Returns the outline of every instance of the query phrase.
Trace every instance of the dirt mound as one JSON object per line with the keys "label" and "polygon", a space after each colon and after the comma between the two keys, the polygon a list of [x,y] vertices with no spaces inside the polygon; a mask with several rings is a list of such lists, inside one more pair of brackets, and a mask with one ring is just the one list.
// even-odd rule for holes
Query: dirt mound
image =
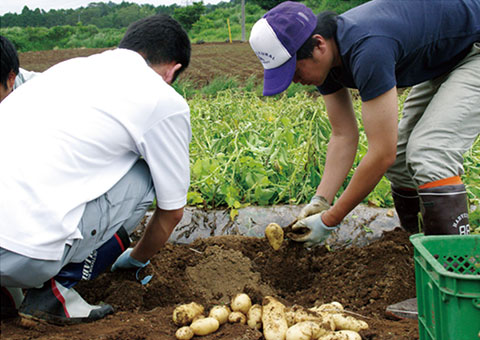
{"label": "dirt mound", "polygon": [[[363,248],[352,247],[331,252],[324,247],[305,249],[302,245],[287,241],[278,251],[272,250],[265,239],[242,236],[220,236],[201,239],[187,245],[169,244],[152,259],[151,265],[146,267],[142,275],[153,275],[152,281],[143,287],[131,272],[105,273],[95,280],[78,284],[77,289],[89,303],[107,302],[116,308],[115,314],[95,323],[66,327],[38,324],[30,327],[22,326],[19,320],[1,321],[1,339],[65,339],[74,340],[97,339],[151,339],[160,340],[173,339],[176,328],[171,319],[172,310],[177,304],[195,301],[203,304],[207,310],[216,303],[228,303],[231,296],[242,291],[250,295],[254,303],[261,302],[262,297],[268,294],[275,295],[287,305],[299,304],[308,307],[326,302],[339,301],[350,311],[362,316],[370,324],[370,329],[362,333],[363,339],[400,340],[418,339],[417,321],[395,321],[387,319],[384,314],[385,306],[415,296],[413,248],[408,239],[408,234],[400,229],[385,233],[384,237]],[[201,339],[263,340],[261,333],[250,329],[244,325],[222,325],[219,331]]]}
{"label": "dirt mound", "polygon": [[258,287],[258,291],[263,295],[270,295],[275,293],[272,288],[261,281],[261,276],[259,272],[253,270],[253,262],[239,251],[230,249],[224,249],[217,245],[206,247],[203,257],[197,265],[186,267],[186,277],[207,302],[218,304],[229,304],[231,297],[238,293],[246,290],[250,287]]}

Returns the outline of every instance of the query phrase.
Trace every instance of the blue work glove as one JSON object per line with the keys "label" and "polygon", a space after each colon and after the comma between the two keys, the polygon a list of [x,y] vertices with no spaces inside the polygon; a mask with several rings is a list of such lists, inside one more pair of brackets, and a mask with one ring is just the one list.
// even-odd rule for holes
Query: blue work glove
{"label": "blue work glove", "polygon": [[295,223],[292,227],[293,232],[288,235],[293,241],[300,242],[304,242],[305,247],[311,247],[319,245],[324,242],[331,232],[337,229],[339,225],[333,227],[329,227],[324,224],[321,217],[324,212],[323,210],[321,213],[315,214],[300,220]]}
{"label": "blue work glove", "polygon": [[131,257],[130,254],[134,248],[129,248],[120,255],[112,266],[111,269],[112,272],[118,269],[137,269],[136,273],[136,277],[138,281],[139,281],[144,285],[150,281],[153,275],[149,275],[140,280],[139,276],[140,270],[147,266],[151,262],[148,260],[145,264]]}

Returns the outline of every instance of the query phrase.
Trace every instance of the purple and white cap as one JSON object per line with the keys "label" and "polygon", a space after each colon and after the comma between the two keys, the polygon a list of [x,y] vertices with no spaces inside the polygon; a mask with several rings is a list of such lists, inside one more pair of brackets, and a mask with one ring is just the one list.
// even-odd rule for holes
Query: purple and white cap
{"label": "purple and white cap", "polygon": [[264,68],[264,84],[263,95],[268,96],[277,94],[287,89],[292,81],[296,67],[296,53],[298,50],[312,34],[317,24],[317,18],[313,13],[311,9],[300,3],[291,1],[286,1],[273,8],[264,15],[261,19],[256,22],[252,28],[249,40],[251,47],[261,62]]}

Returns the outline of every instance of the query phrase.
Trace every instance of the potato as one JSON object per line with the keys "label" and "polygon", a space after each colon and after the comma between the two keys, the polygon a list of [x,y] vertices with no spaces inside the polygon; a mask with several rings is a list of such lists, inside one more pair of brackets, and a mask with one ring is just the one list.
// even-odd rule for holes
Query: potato
{"label": "potato", "polygon": [[262,306],[258,304],[254,304],[249,310],[247,314],[247,323],[250,328],[255,329],[261,329],[262,325]]}
{"label": "potato", "polygon": [[359,320],[351,316],[337,313],[338,314],[332,314],[332,317],[335,324],[335,330],[349,330],[353,331],[358,332],[362,330],[368,329],[368,325],[365,321],[361,320]]}
{"label": "potato", "polygon": [[180,328],[176,331],[175,335],[178,340],[189,340],[193,338],[194,334],[193,330],[189,327],[187,326],[185,326]]}
{"label": "potato", "polygon": [[287,323],[287,325],[289,328],[295,324],[295,310],[294,310],[290,307],[286,307],[285,312],[285,316]]}
{"label": "potato", "polygon": [[250,297],[246,294],[245,293],[241,293],[232,298],[230,306],[232,310],[233,311],[237,311],[241,312],[246,315],[252,304]]}
{"label": "potato", "polygon": [[321,328],[318,324],[312,321],[304,321],[294,325],[287,330],[286,335],[286,340],[316,340],[320,336],[327,333],[326,331]]}
{"label": "potato", "polygon": [[242,312],[236,311],[229,314],[228,319],[229,323],[235,323],[246,324],[247,320],[247,317]]}
{"label": "potato", "polygon": [[205,318],[206,316],[202,314],[195,316],[192,321],[193,322],[194,322],[201,319]]}
{"label": "potato", "polygon": [[330,302],[332,303],[323,304],[319,306],[310,308],[310,310],[317,312],[324,312],[335,313],[342,312],[344,309],[343,305],[341,303],[337,302]]}
{"label": "potato", "polygon": [[294,325],[299,322],[306,321],[311,321],[319,318],[319,314],[313,311],[305,311],[304,307],[303,307],[299,305],[294,305],[286,308],[286,317],[288,326],[290,327]]}
{"label": "potato", "polygon": [[320,337],[319,336],[318,340],[362,340],[360,335],[357,332],[345,330],[341,330],[343,331],[336,331]]}
{"label": "potato", "polygon": [[225,305],[219,305],[212,307],[212,308],[209,313],[209,317],[213,317],[217,319],[221,325],[227,322],[228,321],[228,317],[231,312],[229,307]]}
{"label": "potato", "polygon": [[265,235],[270,245],[274,250],[278,250],[281,246],[283,242],[284,236],[284,232],[282,228],[276,223],[271,223],[269,224],[268,224],[265,230]]}
{"label": "potato", "polygon": [[287,315],[287,323],[289,323],[289,327],[295,324],[306,321],[312,321],[319,325],[325,331],[322,333],[326,333],[328,331],[335,331],[335,325],[332,318],[328,315],[309,310],[303,307],[298,305],[294,305],[288,310]]}
{"label": "potato", "polygon": [[285,311],[285,306],[275,298],[271,296],[265,296],[262,302],[262,319],[263,331],[265,340],[285,340],[288,327]]}
{"label": "potato", "polygon": [[184,326],[190,324],[196,316],[203,314],[204,310],[203,306],[195,302],[192,302],[188,304],[183,304],[175,308],[173,312],[173,320],[176,325],[180,326]]}
{"label": "potato", "polygon": [[335,324],[333,319],[332,314],[328,313],[320,313],[322,316],[322,321],[323,321],[322,325],[326,330],[331,331],[335,331]]}
{"label": "potato", "polygon": [[201,336],[210,334],[214,332],[218,329],[220,325],[218,320],[212,317],[205,317],[207,318],[200,319],[194,322],[190,325],[190,327],[193,331],[195,335],[199,335]]}

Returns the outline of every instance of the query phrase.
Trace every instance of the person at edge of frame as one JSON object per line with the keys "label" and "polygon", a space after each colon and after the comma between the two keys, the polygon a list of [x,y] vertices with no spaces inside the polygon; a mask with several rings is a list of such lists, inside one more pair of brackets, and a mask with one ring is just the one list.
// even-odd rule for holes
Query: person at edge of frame
{"label": "person at edge of frame", "polygon": [[[315,16],[311,9],[300,3],[287,1],[277,5],[256,22],[252,28],[249,42],[264,68],[263,95],[270,96],[283,92],[291,82],[317,86],[324,99],[332,131],[326,154],[325,170],[311,202],[302,209],[293,228],[292,238],[309,246],[321,244],[333,230],[339,228],[344,217],[369,194],[384,175],[390,180],[394,204],[402,227],[412,233],[419,232],[419,213],[423,221],[423,232],[427,235],[450,234],[469,234],[469,225],[466,189],[460,177],[463,173],[463,154],[472,146],[480,131],[480,2],[472,0],[415,0],[407,1],[373,0],[338,15],[327,10]],[[362,118],[368,142],[368,149],[342,195],[332,204],[337,193],[353,164],[357,149],[359,134],[349,89],[358,89],[362,102]],[[388,307],[387,313],[399,317],[417,317],[417,300],[413,298]],[[405,102],[402,119],[398,122],[397,88],[412,87]]]}
{"label": "person at edge of frame", "polygon": [[19,60],[17,51],[14,45],[4,36],[0,35],[0,102],[8,96],[12,91],[25,82],[31,79],[38,74],[37,72],[29,71],[19,67]]}
{"label": "person at edge of frame", "polygon": [[[191,138],[190,111],[187,102],[170,86],[190,62],[191,44],[186,32],[177,21],[166,15],[155,15],[140,20],[130,25],[117,48],[83,58],[75,58],[59,63],[22,85],[0,103],[0,153],[5,161],[0,168],[0,254],[1,319],[19,314],[23,317],[58,324],[72,324],[98,320],[112,313],[113,309],[109,304],[90,305],[72,288],[81,280],[92,280],[111,266],[111,270],[136,270],[138,280],[145,284],[151,277],[141,278],[139,272],[165,243],[182,216],[190,180],[189,163],[189,145]],[[132,249],[129,237],[156,197],[156,208],[141,238]]]}

